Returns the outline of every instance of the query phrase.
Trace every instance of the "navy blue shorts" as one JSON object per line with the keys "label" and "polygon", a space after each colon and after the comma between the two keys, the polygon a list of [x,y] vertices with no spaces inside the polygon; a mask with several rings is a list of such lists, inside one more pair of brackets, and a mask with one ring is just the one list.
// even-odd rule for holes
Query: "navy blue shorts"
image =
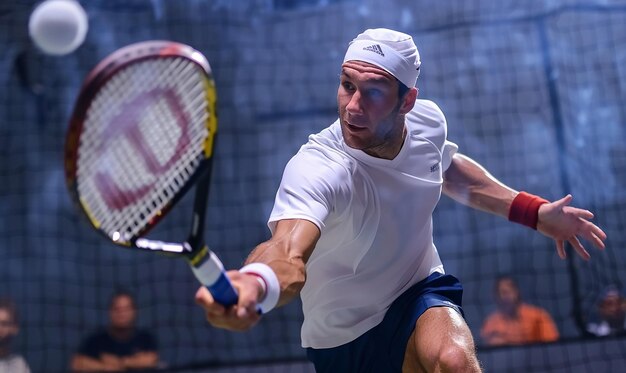
{"label": "navy blue shorts", "polygon": [[346,372],[357,373],[401,372],[408,341],[415,327],[416,321],[428,308],[446,306],[454,309],[463,315],[461,307],[463,289],[458,279],[450,275],[445,275],[435,272],[406,291],[392,303],[382,322],[353,341],[337,347],[325,349],[319,349],[307,348],[308,359],[314,364],[317,373],[329,373]]}

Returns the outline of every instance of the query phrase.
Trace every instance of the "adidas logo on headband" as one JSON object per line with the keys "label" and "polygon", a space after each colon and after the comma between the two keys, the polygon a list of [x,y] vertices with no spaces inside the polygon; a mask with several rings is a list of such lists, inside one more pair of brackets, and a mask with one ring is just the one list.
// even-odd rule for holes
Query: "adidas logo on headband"
{"label": "adidas logo on headband", "polygon": [[350,42],[343,61],[360,61],[377,66],[388,72],[409,88],[414,88],[419,74],[420,58],[419,53],[410,35],[387,29],[368,29]]}
{"label": "adidas logo on headband", "polygon": [[379,44],[374,44],[363,48],[363,50],[365,50],[373,52],[378,54],[384,57],[385,56]]}

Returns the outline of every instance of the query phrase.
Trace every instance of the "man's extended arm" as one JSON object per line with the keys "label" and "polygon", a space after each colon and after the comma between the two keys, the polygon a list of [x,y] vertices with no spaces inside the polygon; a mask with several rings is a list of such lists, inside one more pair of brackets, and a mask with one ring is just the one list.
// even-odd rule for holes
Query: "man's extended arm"
{"label": "man's extended arm", "polygon": [[[519,193],[499,181],[475,161],[464,155],[456,153],[453,158],[450,166],[444,174],[443,192],[455,200],[471,207],[510,219],[511,208]],[[538,231],[555,240],[559,257],[565,258],[564,242],[569,242],[583,259],[587,260],[590,256],[581,243],[579,237],[586,239],[600,249],[604,249],[604,242],[606,235],[599,227],[589,221],[594,215],[589,211],[570,206],[572,195],[567,195],[559,200],[542,204],[538,207],[536,225]]]}

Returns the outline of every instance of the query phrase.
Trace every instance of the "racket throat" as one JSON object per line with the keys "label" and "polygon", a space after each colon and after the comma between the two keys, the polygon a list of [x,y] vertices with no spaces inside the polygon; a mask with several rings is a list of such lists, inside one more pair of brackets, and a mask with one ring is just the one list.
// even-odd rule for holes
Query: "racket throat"
{"label": "racket throat", "polygon": [[143,238],[138,238],[134,244],[137,248],[154,251],[159,251],[167,253],[187,254],[192,252],[191,246],[187,243],[174,243],[155,240],[151,240]]}

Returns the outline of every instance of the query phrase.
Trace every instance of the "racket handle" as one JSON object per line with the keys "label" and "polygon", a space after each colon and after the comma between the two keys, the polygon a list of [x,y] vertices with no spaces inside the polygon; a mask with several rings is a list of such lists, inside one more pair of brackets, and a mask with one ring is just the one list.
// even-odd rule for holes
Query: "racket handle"
{"label": "racket handle", "polygon": [[203,285],[205,285],[217,303],[227,307],[238,303],[238,295],[236,291],[233,287],[225,273],[223,265],[216,255],[205,247],[193,258],[189,262],[196,277]]}
{"label": "racket handle", "polygon": [[211,286],[205,285],[216,301],[224,306],[229,306],[237,304],[238,300],[238,295],[236,291],[230,282],[224,271],[222,272],[219,277],[217,281]]}

